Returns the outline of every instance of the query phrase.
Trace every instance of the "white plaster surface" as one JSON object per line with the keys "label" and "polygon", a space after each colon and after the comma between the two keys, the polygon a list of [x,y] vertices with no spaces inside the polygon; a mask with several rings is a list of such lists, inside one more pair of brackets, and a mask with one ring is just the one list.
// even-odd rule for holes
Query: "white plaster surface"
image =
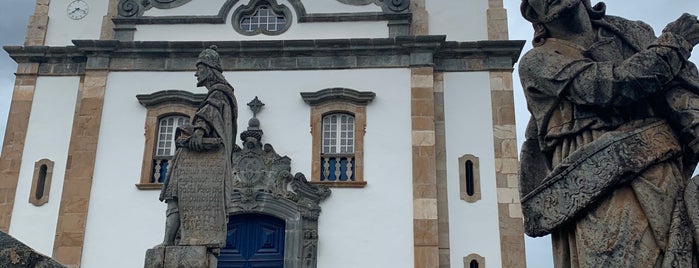
{"label": "white plaster surface", "polygon": [[[200,2],[194,1],[173,9],[159,9],[155,8],[145,11],[144,16],[174,16],[207,15],[217,15],[223,6],[228,0],[208,0],[207,5],[201,5]],[[361,6],[347,5],[335,0],[306,0],[302,2],[307,13],[330,13],[353,12],[379,12],[382,10],[379,6],[372,4]],[[296,13],[292,5],[287,0],[277,0],[277,4],[284,5],[289,8],[292,12]],[[231,12],[241,5],[247,5],[251,0],[240,0],[234,6]]]}
{"label": "white plaster surface", "polygon": [[384,38],[388,37],[388,29],[386,21],[373,22],[342,22],[320,23],[298,23],[295,18],[297,16],[293,13],[294,19],[289,29],[280,35],[268,35],[260,34],[252,36],[242,35],[235,31],[231,23],[231,16],[228,16],[226,24],[192,24],[170,25],[138,25],[135,33],[134,40],[139,41],[230,41],[257,40],[280,40],[313,39],[358,38]]}
{"label": "white plaster surface", "polygon": [[[490,86],[489,74],[485,72],[474,72],[470,73],[444,73],[444,81],[446,153],[447,167],[450,249],[451,268],[463,268],[463,257],[475,253],[485,257],[488,267],[501,267],[499,228],[495,173]],[[474,203],[469,203],[460,199],[459,172],[458,158],[466,154],[472,154],[479,157],[480,171],[480,180],[482,199]]]}
{"label": "white plaster surface", "polygon": [[[43,254],[50,256],[52,252],[58,214],[63,186],[67,155],[71,133],[79,81],[79,77],[38,77],[36,86],[22,159],[12,218],[9,233],[16,238]],[[35,162],[45,158],[54,161],[54,166],[48,202],[38,207],[28,202],[31,191]]]}
{"label": "white plaster surface", "polygon": [[358,12],[380,12],[383,10],[379,6],[372,3],[367,5],[359,6],[344,4],[336,0],[327,0],[323,1],[313,0],[302,0],[304,6],[307,13],[338,13],[347,12],[351,13]]}
{"label": "white plaster surface", "polygon": [[[207,4],[203,4],[204,1],[199,0],[194,0],[181,6],[174,8],[168,9],[164,9],[152,8],[144,12],[144,16],[186,16],[207,15],[205,16],[217,15],[223,6],[228,0],[205,0]],[[249,0],[243,0],[240,2],[246,2]]]}
{"label": "white plaster surface", "polygon": [[447,35],[447,40],[452,41],[468,41],[487,40],[487,18],[488,0],[427,0],[425,4],[428,13],[429,27],[429,35]]}
{"label": "white plaster surface", "polygon": [[107,14],[108,4],[109,1],[103,0],[86,0],[89,6],[89,12],[87,16],[80,20],[73,20],[67,16],[67,5],[74,0],[51,0],[49,8],[49,23],[46,37],[45,44],[49,46],[63,46],[72,45],[71,40],[78,39],[99,39],[103,20],[103,17]]}
{"label": "white plaster surface", "polygon": [[[226,18],[226,24],[190,24],[168,25],[137,25],[134,40],[139,41],[214,41],[268,40],[321,39],[350,38],[383,38],[388,37],[387,21],[347,22],[313,23],[299,23],[297,13],[293,10],[293,6],[287,1],[281,0],[276,3],[286,5],[292,12],[291,25],[289,29],[280,35],[267,35],[261,34],[250,36],[240,34],[234,30],[232,23],[233,12],[241,6],[246,4],[250,1],[241,1],[235,4]],[[345,5],[333,0],[325,0],[323,1],[314,1],[314,6],[320,6],[320,10],[326,13],[337,11],[337,5],[351,7],[355,9],[364,7]],[[182,13],[189,4],[174,9]]]}
{"label": "white plaster surface", "polygon": [[[263,142],[272,144],[277,152],[292,158],[292,173],[303,172],[310,179],[311,160],[310,107],[302,101],[299,92],[312,92],[329,87],[342,87],[375,92],[378,96],[367,108],[367,124],[365,140],[365,179],[369,184],[363,189],[334,189],[329,199],[321,203],[322,211],[319,224],[319,236],[318,267],[412,267],[413,263],[410,110],[410,71],[406,69],[382,70],[275,71],[261,72],[229,72],[224,74],[236,89],[240,115],[238,119],[239,131],[243,131],[252,115],[246,104],[257,95],[266,105],[258,116],[264,133]],[[202,93],[203,89],[194,89],[195,78],[191,72],[150,73],[146,72],[118,72],[109,75],[95,168],[82,262],[84,267],[142,267],[146,249],[161,242],[164,229],[165,204],[157,201],[159,191],[140,191],[133,185],[139,181],[144,143],[144,126],[146,109],[139,104],[135,96],[167,89],[189,90]]]}

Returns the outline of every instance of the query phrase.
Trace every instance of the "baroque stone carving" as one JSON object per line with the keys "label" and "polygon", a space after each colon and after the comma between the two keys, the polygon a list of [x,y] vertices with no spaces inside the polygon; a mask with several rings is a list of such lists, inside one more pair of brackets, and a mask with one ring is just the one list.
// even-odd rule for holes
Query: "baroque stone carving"
{"label": "baroque stone carving", "polygon": [[554,263],[556,267],[696,267],[698,258],[696,248],[697,226],[699,215],[698,179],[690,179],[699,155],[699,75],[693,63],[688,60],[693,47],[699,43],[699,22],[696,16],[685,14],[667,26],[658,38],[645,23],[606,15],[603,2],[593,6],[589,0],[522,0],[521,14],[534,25],[534,48],[525,54],[520,63],[520,76],[532,117],[527,128],[521,154],[520,181],[522,207],[526,234],[533,236],[551,235],[554,249]]}
{"label": "baroque stone carving", "polygon": [[253,110],[253,118],[249,119],[248,129],[241,133],[240,137],[243,142],[242,148],[237,148],[232,157],[234,178],[231,184],[231,205],[228,212],[229,215],[252,213],[263,213],[285,220],[286,224],[285,258],[284,267],[299,268],[316,268],[316,263],[318,236],[317,224],[321,210],[319,203],[330,196],[331,191],[327,186],[310,184],[302,173],[291,174],[291,158],[276,153],[272,145],[260,143],[263,132],[260,127],[260,121],[255,117],[264,105],[257,97],[247,105]]}
{"label": "baroque stone carving", "polygon": [[122,17],[128,17],[141,16],[146,11],[152,8],[163,9],[169,9],[178,7],[183,5],[193,0],[120,0],[118,4],[118,14]]}
{"label": "baroque stone carving", "polygon": [[405,11],[409,8],[410,4],[410,0],[337,0],[340,2],[345,4],[354,5],[362,5],[375,4],[382,7],[382,8],[387,9],[393,12],[401,12]]}

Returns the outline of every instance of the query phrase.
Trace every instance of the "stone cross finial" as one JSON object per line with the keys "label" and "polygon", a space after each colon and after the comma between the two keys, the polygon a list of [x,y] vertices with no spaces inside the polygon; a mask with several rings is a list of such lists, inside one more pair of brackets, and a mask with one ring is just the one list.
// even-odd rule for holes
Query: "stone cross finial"
{"label": "stone cross finial", "polygon": [[253,117],[256,118],[256,116],[265,104],[260,101],[257,96],[252,100],[252,101],[247,104],[253,112]]}

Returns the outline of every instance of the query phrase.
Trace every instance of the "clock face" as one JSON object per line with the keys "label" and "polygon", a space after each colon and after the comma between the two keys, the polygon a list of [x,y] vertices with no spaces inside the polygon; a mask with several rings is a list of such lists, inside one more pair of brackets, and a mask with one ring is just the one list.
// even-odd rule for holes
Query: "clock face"
{"label": "clock face", "polygon": [[68,4],[67,9],[67,13],[68,17],[74,20],[79,20],[83,18],[87,15],[89,11],[89,7],[87,3],[85,1],[81,0],[75,0]]}

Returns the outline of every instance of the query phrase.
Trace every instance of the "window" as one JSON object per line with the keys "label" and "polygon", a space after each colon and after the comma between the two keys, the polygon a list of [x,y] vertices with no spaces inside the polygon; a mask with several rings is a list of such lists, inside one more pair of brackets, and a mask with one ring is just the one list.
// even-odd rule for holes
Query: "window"
{"label": "window", "polygon": [[152,190],[161,189],[162,183],[165,178],[169,162],[172,158],[175,152],[175,132],[177,127],[187,123],[193,117],[197,107],[204,99],[207,94],[195,94],[186,91],[173,90],[161,91],[151,94],[138,95],[136,96],[139,101],[147,110],[146,120],[144,128],[145,145],[144,150],[140,182],[135,185],[142,190]]}
{"label": "window", "polygon": [[291,12],[286,6],[277,4],[275,0],[253,0],[247,5],[241,6],[234,12],[233,23],[234,29],[238,32],[244,35],[255,35],[259,34],[272,35],[278,35],[286,31],[291,25]]}
{"label": "window", "polygon": [[323,117],[321,167],[320,181],[326,181],[330,182],[337,181],[356,181],[355,178],[354,132],[355,132],[354,116],[347,114],[330,114]]}
{"label": "window", "polygon": [[49,201],[49,196],[52,176],[54,164],[54,162],[48,159],[43,159],[36,162],[35,161],[35,165],[31,189],[29,198],[29,202],[36,206],[41,206]]}
{"label": "window", "polygon": [[463,258],[464,264],[464,268],[485,268],[485,258],[477,254],[471,254]]}
{"label": "window", "polygon": [[459,161],[460,195],[462,200],[469,202],[475,202],[481,199],[480,183],[479,168],[479,162],[478,158],[472,155],[467,154],[459,158],[458,163]]}
{"label": "window", "polygon": [[279,15],[273,12],[269,6],[260,6],[253,15],[247,16],[242,18],[240,23],[241,25],[241,29],[246,32],[253,33],[257,32],[259,28],[260,29],[270,32],[275,32],[283,29],[286,24],[286,19],[283,15]]}
{"label": "window", "polygon": [[176,128],[189,122],[189,117],[180,115],[171,115],[159,119],[157,139],[154,157],[153,156],[152,173],[149,182],[152,183],[163,183],[169,163],[175,152],[175,132]]}
{"label": "window", "polygon": [[311,106],[311,131],[313,143],[312,154],[312,171],[311,182],[336,187],[364,187],[366,183],[363,172],[363,154],[364,134],[366,126],[366,106],[376,97],[374,92],[362,92],[345,88],[330,88],[314,92],[307,92],[301,93],[302,99]]}

